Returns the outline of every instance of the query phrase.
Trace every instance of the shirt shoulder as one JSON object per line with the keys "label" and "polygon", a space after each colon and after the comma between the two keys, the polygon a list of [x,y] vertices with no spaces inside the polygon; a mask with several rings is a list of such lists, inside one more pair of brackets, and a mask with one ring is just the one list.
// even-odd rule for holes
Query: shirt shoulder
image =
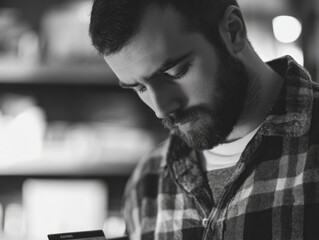
{"label": "shirt shoulder", "polygon": [[[142,230],[141,226],[144,218],[145,217],[142,213],[143,205],[142,207],[142,202],[147,199],[152,201],[151,199],[155,200],[157,198],[158,190],[158,182],[160,175],[160,173],[166,164],[166,159],[167,151],[169,143],[169,139],[167,139],[147,154],[140,160],[128,181],[126,187],[124,194],[123,203],[123,215],[125,219],[127,232],[130,236],[131,239],[141,239]],[[149,212],[146,214],[151,216],[156,214],[155,209],[152,208],[148,211],[155,211],[153,212]]]}
{"label": "shirt shoulder", "polygon": [[310,133],[311,139],[311,143],[315,144],[319,144],[319,83],[317,82],[311,82],[313,91],[313,104],[311,120],[311,126],[309,131]]}
{"label": "shirt shoulder", "polygon": [[169,141],[169,139],[167,139],[161,143],[150,152],[143,156],[141,160],[139,161],[132,174],[129,180],[128,184],[129,186],[134,185],[136,185],[142,179],[147,175],[154,174],[158,174],[161,168],[165,166],[166,164],[166,158]]}
{"label": "shirt shoulder", "polygon": [[311,83],[313,90],[314,96],[314,100],[318,102],[319,100],[319,82],[316,82],[312,81]]}
{"label": "shirt shoulder", "polygon": [[170,142],[170,137],[157,146],[150,152],[141,158],[130,177],[126,185],[123,199],[124,201],[124,206],[126,207],[127,203],[131,202],[129,207],[134,208],[137,206],[132,206],[132,199],[136,199],[133,201],[134,205],[139,205],[143,198],[156,198],[157,187],[157,183],[161,173],[166,165],[166,158]]}

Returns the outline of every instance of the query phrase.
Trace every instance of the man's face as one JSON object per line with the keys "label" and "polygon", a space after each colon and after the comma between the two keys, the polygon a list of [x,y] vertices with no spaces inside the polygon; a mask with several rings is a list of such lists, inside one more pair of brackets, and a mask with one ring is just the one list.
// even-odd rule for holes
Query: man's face
{"label": "man's face", "polygon": [[212,148],[220,143],[224,142],[238,120],[243,108],[248,80],[248,75],[243,64],[229,54],[224,46],[217,50],[201,33],[188,31],[182,16],[171,9],[162,10],[156,8],[147,10],[141,23],[139,31],[126,45],[120,52],[104,58],[119,79],[122,87],[134,89],[143,102],[147,104],[163,122],[165,126],[183,139],[189,146],[200,150]]}

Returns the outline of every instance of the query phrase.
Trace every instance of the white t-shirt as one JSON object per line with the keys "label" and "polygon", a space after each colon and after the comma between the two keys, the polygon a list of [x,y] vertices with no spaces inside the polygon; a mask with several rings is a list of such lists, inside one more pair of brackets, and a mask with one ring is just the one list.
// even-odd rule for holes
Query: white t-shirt
{"label": "white t-shirt", "polygon": [[212,149],[203,151],[204,159],[205,162],[203,164],[205,172],[206,171],[210,171],[235,166],[238,161],[242,153],[249,142],[254,136],[260,127],[259,125],[257,128],[256,128],[245,136],[244,137],[232,142],[228,143],[221,144],[217,146]]}

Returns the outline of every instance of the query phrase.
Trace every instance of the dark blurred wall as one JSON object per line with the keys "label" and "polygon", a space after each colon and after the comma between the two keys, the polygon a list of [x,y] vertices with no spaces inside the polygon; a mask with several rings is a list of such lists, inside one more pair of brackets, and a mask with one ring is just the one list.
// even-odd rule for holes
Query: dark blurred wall
{"label": "dark blurred wall", "polygon": [[302,38],[302,48],[304,52],[304,64],[310,73],[314,81],[319,82],[319,15],[319,0],[309,0],[305,1],[295,0],[291,0],[291,3],[296,15],[302,20],[303,27]]}

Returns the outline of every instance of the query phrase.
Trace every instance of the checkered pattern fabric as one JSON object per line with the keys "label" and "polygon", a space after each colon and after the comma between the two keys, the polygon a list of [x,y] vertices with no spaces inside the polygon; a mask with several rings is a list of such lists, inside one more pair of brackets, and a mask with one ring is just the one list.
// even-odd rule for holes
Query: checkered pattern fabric
{"label": "checkered pattern fabric", "polygon": [[252,140],[248,144],[227,183],[222,195],[221,201],[216,205],[213,200],[207,180],[199,164],[200,154],[189,148],[181,140],[174,136],[160,146],[141,161],[132,176],[127,186],[124,200],[124,215],[127,222],[127,230],[131,239],[154,239],[158,240],[185,239],[237,239],[253,240],[268,239],[319,239],[319,85],[311,81],[306,71],[294,61],[291,57],[287,56],[267,63],[285,78],[285,82],[278,97],[274,102],[265,121]]}

